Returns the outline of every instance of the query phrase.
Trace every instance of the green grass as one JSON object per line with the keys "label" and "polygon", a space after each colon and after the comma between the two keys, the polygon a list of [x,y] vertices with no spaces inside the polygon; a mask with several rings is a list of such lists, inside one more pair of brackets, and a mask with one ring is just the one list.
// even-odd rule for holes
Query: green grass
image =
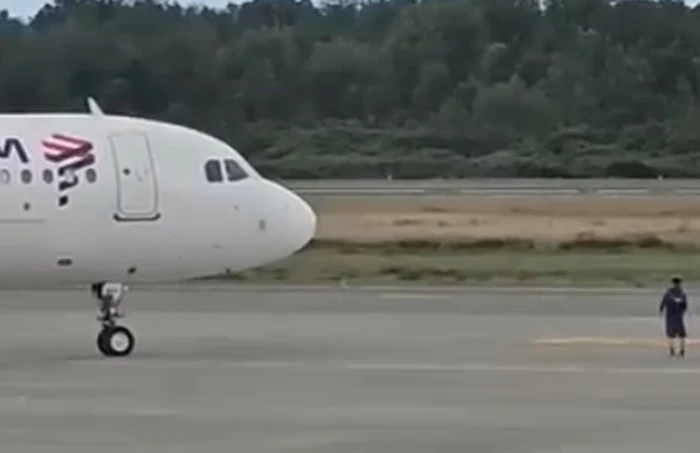
{"label": "green grass", "polygon": [[257,282],[303,283],[345,281],[358,284],[404,283],[425,284],[491,284],[614,285],[641,287],[650,284],[667,281],[670,275],[679,274],[690,280],[695,280],[700,273],[700,252],[679,253],[661,250],[559,251],[518,250],[514,251],[497,250],[436,253],[373,253],[365,250],[351,253],[325,248],[316,248],[307,250],[281,263],[232,277],[238,280]]}

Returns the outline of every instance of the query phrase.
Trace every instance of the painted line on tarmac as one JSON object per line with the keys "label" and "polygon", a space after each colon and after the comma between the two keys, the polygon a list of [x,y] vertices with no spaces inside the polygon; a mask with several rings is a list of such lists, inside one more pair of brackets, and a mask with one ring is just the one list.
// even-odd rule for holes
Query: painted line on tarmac
{"label": "painted line on tarmac", "polygon": [[[235,369],[262,370],[291,370],[319,372],[390,372],[463,373],[503,373],[548,374],[599,374],[630,375],[700,375],[700,368],[682,366],[683,362],[676,359],[673,366],[665,367],[617,367],[589,366],[576,364],[560,365],[544,365],[509,363],[486,363],[446,364],[415,362],[404,362],[398,363],[299,361],[277,361],[207,362],[207,366]],[[107,360],[90,362],[86,361],[77,361],[72,363],[87,365],[120,366],[136,368],[158,368],[162,370],[164,366],[170,365],[175,368],[190,368],[193,364],[162,361],[125,361],[119,362]]]}
{"label": "painted line on tarmac", "polygon": [[[471,295],[475,293],[492,294],[559,294],[564,295],[583,294],[619,296],[640,295],[651,295],[655,297],[662,291],[665,283],[654,287],[641,288],[629,287],[614,287],[536,286],[490,286],[472,285],[454,286],[408,285],[354,285],[350,281],[343,286],[336,284],[245,284],[223,280],[221,281],[194,281],[177,284],[161,283],[136,283],[127,285],[132,291],[155,292],[161,291],[246,293],[261,292],[265,293],[288,292],[316,293],[325,292],[338,292],[381,293],[385,292],[408,293],[438,293],[458,295]],[[85,294],[85,289],[81,286],[67,285],[38,287],[31,290],[24,288],[14,288],[8,287],[0,290],[0,294],[36,292],[74,292],[78,291]],[[693,288],[692,281],[685,284],[691,292]]]}
{"label": "painted line on tarmac", "polygon": [[602,195],[612,195],[617,194],[621,195],[642,194],[648,194],[650,189],[634,189],[636,188],[625,189],[619,188],[621,189],[596,189],[595,192]]}
{"label": "painted line on tarmac", "polygon": [[652,375],[689,375],[687,374],[694,375],[700,374],[700,368],[679,367],[675,368],[671,367],[667,368],[656,368],[652,367],[644,368],[613,368],[606,370],[606,374],[632,374],[641,375],[645,374]]}
{"label": "painted line on tarmac", "polygon": [[349,188],[345,189],[341,188],[335,189],[318,189],[307,188],[303,189],[294,189],[299,194],[320,194],[327,195],[348,194],[353,195],[358,194],[425,194],[429,189],[398,189],[400,188],[392,189],[370,188]]}
{"label": "painted line on tarmac", "polygon": [[400,363],[388,364],[357,363],[353,364],[345,364],[343,368],[347,370],[364,371],[410,372],[428,371],[429,372],[538,372],[561,373],[580,373],[585,371],[585,367],[573,365],[567,366],[543,366],[529,365],[507,364],[444,364],[422,363]]}
{"label": "painted line on tarmac", "polygon": [[458,295],[479,293],[490,294],[536,294],[540,293],[559,294],[599,294],[627,296],[633,294],[658,296],[662,286],[651,288],[615,287],[580,287],[558,286],[490,286],[473,285],[455,286],[405,285],[353,285],[351,281],[342,286],[338,284],[296,285],[273,285],[237,284],[226,282],[212,284],[213,283],[192,283],[180,286],[132,285],[134,289],[155,291],[171,289],[185,291],[214,291],[237,292],[352,292],[379,293],[438,293]]}
{"label": "painted line on tarmac", "polygon": [[519,195],[523,196],[528,195],[572,195],[579,194],[581,190],[575,189],[562,189],[530,188],[486,188],[482,189],[461,189],[458,191],[462,194],[487,195]]}
{"label": "painted line on tarmac", "polygon": [[413,300],[418,300],[453,299],[454,296],[444,294],[432,293],[421,293],[423,294],[415,293],[380,293],[377,298],[384,299]]}
{"label": "painted line on tarmac", "polygon": [[[666,339],[655,339],[639,337],[624,337],[620,338],[604,337],[565,337],[563,338],[542,338],[534,341],[535,344],[557,346],[638,346],[663,346],[667,345]],[[686,339],[687,345],[700,344],[700,340],[696,339]]]}
{"label": "painted line on tarmac", "polygon": [[610,374],[635,375],[700,374],[700,368],[682,367],[657,368],[653,367],[599,367],[579,365],[554,365],[550,366],[544,365],[520,364],[452,364],[412,363],[381,364],[357,363],[355,364],[345,364],[343,368],[348,371],[409,372],[475,372],[498,373],[527,373],[550,374]]}

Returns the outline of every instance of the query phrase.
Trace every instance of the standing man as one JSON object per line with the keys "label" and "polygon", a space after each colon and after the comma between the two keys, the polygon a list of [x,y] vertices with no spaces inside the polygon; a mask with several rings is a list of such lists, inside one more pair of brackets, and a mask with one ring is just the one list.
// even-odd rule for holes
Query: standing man
{"label": "standing man", "polygon": [[669,356],[675,356],[674,339],[679,338],[679,356],[684,358],[685,352],[685,347],[686,331],[684,319],[688,306],[687,295],[681,286],[682,280],[679,276],[671,279],[672,286],[666,290],[659,307],[660,314],[665,314],[665,331],[669,347]]}

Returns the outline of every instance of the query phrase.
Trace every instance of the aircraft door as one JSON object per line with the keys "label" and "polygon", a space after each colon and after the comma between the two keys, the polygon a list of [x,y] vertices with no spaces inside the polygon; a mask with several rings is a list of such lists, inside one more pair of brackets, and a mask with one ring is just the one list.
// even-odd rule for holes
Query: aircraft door
{"label": "aircraft door", "polygon": [[149,144],[146,136],[142,134],[122,134],[110,136],[110,140],[117,178],[116,177],[118,205],[114,218],[119,221],[156,221],[160,216],[158,209],[158,188],[154,165]]}

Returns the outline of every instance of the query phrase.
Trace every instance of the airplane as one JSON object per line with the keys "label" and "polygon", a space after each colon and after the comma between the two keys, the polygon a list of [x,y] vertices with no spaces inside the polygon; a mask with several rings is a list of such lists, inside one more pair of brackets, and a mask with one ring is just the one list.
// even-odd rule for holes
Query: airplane
{"label": "airplane", "polygon": [[13,289],[86,285],[97,302],[101,328],[97,338],[97,348],[105,357],[124,357],[131,353],[135,345],[135,334],[115,321],[125,315],[118,309],[130,284],[178,282],[225,273],[235,273],[279,261],[303,249],[316,234],[317,217],[312,208],[294,192],[260,175],[236,150],[217,138],[184,126],[144,118],[105,114],[95,100],[89,97],[87,113],[42,113],[0,114],[0,288]]}

